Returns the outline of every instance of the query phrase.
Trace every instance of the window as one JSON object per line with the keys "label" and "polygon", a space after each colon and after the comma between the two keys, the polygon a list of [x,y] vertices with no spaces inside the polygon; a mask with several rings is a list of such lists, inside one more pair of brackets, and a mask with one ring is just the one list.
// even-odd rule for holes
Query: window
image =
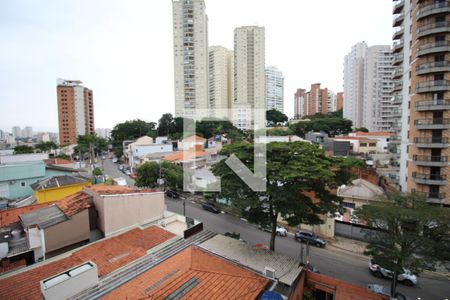
{"label": "window", "polygon": [[25,182],[21,182],[21,187],[25,187],[26,183]]}

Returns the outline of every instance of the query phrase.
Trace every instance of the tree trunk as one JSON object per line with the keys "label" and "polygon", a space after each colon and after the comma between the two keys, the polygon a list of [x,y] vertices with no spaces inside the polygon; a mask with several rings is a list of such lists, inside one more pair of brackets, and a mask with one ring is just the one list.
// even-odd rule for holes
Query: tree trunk
{"label": "tree trunk", "polygon": [[271,251],[275,251],[275,240],[276,236],[277,220],[277,214],[274,214],[273,211],[272,205],[270,205],[270,209],[271,221],[272,228],[270,244],[270,249]]}
{"label": "tree trunk", "polygon": [[395,297],[396,293],[397,279],[397,271],[395,271],[394,270],[392,279],[391,284],[391,297]]}

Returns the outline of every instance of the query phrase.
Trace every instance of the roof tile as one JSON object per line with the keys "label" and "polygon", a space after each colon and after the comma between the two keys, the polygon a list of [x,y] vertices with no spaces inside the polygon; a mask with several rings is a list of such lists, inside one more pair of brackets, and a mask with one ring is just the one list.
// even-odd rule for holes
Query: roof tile
{"label": "roof tile", "polygon": [[50,203],[36,204],[22,207],[9,209],[0,211],[0,228],[8,226],[12,224],[20,221],[19,219],[19,215],[28,213],[47,207],[53,203],[54,202]]}

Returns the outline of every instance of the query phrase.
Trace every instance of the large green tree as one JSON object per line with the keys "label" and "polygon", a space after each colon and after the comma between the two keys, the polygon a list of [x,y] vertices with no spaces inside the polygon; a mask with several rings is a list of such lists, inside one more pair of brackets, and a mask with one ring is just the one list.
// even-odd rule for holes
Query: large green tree
{"label": "large green tree", "polygon": [[213,134],[235,134],[235,140],[238,135],[242,135],[242,132],[237,128],[228,120],[216,119],[207,119],[209,120],[196,121],[196,133],[206,138],[210,138]]}
{"label": "large green tree", "polygon": [[158,163],[154,162],[146,162],[138,167],[136,171],[136,176],[135,185],[139,187],[156,187],[157,185],[157,179],[159,178],[160,170],[160,166]]}
{"label": "large green tree", "polygon": [[170,162],[164,161],[161,165],[161,176],[164,180],[165,184],[165,186],[175,190],[182,188],[183,184],[183,170],[180,166]]}
{"label": "large green tree", "polygon": [[275,125],[279,124],[283,124],[288,121],[288,117],[283,113],[275,109],[271,109],[271,110],[266,111],[266,119],[269,127],[275,126]]}
{"label": "large green tree", "polygon": [[34,153],[34,148],[30,146],[24,145],[19,145],[14,148],[14,154],[25,154]]}
{"label": "large green tree", "polygon": [[306,133],[311,131],[318,132],[323,131],[333,137],[337,135],[347,134],[352,131],[352,122],[353,121],[338,117],[332,114],[325,115],[323,114],[316,114],[308,120],[304,120],[294,123],[290,124],[289,128],[293,131],[299,136],[304,137]]}
{"label": "large green tree", "polygon": [[134,140],[145,135],[156,137],[156,123],[152,122],[146,122],[137,118],[136,120],[127,121],[116,125],[111,132],[111,140],[116,156],[120,157],[123,153],[123,149],[122,142],[125,140]]}
{"label": "large green tree", "polygon": [[50,141],[46,142],[42,142],[35,145],[35,148],[38,149],[43,152],[47,152],[54,149],[57,149],[58,147],[54,142]]}
{"label": "large green tree", "polygon": [[[340,204],[340,200],[331,190],[344,183],[342,180],[345,176],[338,176],[341,166],[332,158],[327,157],[324,152],[318,146],[303,142],[275,142],[267,144],[266,165],[267,169],[266,182],[267,192],[256,192],[251,189],[227,166],[224,160],[213,166],[213,173],[221,178],[221,197],[228,199],[236,206],[242,210],[243,216],[252,222],[272,228],[270,245],[270,249],[274,251],[275,245],[276,227],[278,218],[281,217],[287,221],[289,225],[295,226],[301,223],[310,224],[318,224],[322,222],[320,215],[329,212],[336,212]],[[253,173],[254,151],[253,144],[242,142],[225,146],[221,151],[222,155],[236,155]]]}
{"label": "large green tree", "polygon": [[364,254],[372,257],[377,264],[393,272],[391,291],[392,296],[396,294],[397,276],[407,269],[417,274],[426,269],[433,269],[437,262],[448,262],[450,258],[450,213],[447,209],[428,204],[424,197],[418,194],[395,193],[388,195],[389,197],[365,206],[356,210],[357,217],[365,221],[369,225],[379,230],[379,232],[368,236],[370,242]]}

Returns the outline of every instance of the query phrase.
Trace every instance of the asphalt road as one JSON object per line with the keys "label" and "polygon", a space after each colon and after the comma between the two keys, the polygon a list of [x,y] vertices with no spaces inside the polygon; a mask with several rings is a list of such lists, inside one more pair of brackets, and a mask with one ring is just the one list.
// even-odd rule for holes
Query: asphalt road
{"label": "asphalt road", "polygon": [[[310,261],[321,273],[365,287],[370,283],[378,283],[386,286],[390,286],[390,281],[386,279],[379,279],[371,275],[368,268],[368,258],[348,252],[338,250],[330,246],[323,248],[310,247]],[[226,214],[214,214],[202,209],[199,205],[186,200],[186,215],[202,221],[206,229],[222,234],[226,232],[237,232],[241,234],[241,238],[253,245],[261,243],[269,246],[270,234],[259,230],[256,226],[234,216]],[[429,300],[450,299],[450,279],[433,273],[425,273],[419,277],[417,286],[409,287],[399,284],[398,291],[414,299]],[[277,237],[275,247],[276,251],[290,256],[296,258],[300,258],[300,243],[296,242],[291,235],[286,237]],[[166,198],[167,210],[182,214],[183,210],[183,200]]]}
{"label": "asphalt road", "polygon": [[113,163],[111,159],[106,159],[103,161],[103,165],[104,173],[108,176],[110,176],[114,178],[122,177],[122,178],[126,179],[128,186],[133,187],[134,187],[134,180],[125,174],[121,172],[118,168],[118,164]]}

